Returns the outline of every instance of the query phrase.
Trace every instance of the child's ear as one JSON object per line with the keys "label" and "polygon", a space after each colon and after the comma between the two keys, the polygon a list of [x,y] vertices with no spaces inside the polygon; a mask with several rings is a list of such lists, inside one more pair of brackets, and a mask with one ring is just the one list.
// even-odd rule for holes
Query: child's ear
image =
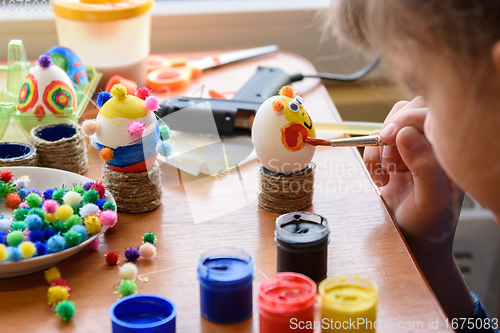
{"label": "child's ear", "polygon": [[491,53],[493,63],[498,72],[500,73],[500,40],[498,40],[494,45],[492,49],[492,55]]}

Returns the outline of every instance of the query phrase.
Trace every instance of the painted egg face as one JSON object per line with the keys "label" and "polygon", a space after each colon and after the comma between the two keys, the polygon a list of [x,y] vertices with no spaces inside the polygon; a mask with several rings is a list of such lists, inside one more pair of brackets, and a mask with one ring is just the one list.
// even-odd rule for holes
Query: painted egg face
{"label": "painted egg face", "polygon": [[47,68],[43,68],[37,63],[31,67],[28,76],[23,81],[18,100],[18,110],[23,113],[39,115],[64,113],[67,107],[76,108],[76,94],[72,83],[64,71],[59,67],[52,65]]}
{"label": "painted egg face", "polygon": [[69,49],[65,47],[57,46],[53,46],[46,54],[50,56],[54,64],[58,66],[64,70],[73,83],[79,87],[88,83],[88,78],[86,70],[79,58],[74,52]]}

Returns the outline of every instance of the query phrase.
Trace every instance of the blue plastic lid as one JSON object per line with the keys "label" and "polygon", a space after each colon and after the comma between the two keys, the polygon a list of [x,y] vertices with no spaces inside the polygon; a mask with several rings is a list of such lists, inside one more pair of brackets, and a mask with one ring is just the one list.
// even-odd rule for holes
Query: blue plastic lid
{"label": "blue plastic lid", "polygon": [[171,333],[175,332],[176,326],[175,320],[177,311],[175,304],[170,300],[161,296],[146,294],[137,294],[124,297],[115,302],[110,308],[109,313],[112,323],[112,332],[117,333],[146,332],[160,332]]}

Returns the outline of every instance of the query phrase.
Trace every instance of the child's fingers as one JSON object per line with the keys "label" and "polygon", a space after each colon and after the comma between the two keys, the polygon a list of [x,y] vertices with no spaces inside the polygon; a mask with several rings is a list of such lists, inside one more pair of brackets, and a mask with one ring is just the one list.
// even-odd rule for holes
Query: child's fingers
{"label": "child's fingers", "polygon": [[[389,177],[386,171],[382,167],[382,162],[381,155],[382,151],[381,147],[366,147],[364,151],[363,157],[365,165],[370,174],[371,177],[375,184],[380,187],[385,185],[389,182]],[[381,131],[374,131],[371,135],[376,135]]]}
{"label": "child's fingers", "polygon": [[386,118],[382,127],[382,129],[386,127],[392,120],[395,116],[402,112],[403,112],[408,109],[413,109],[426,107],[425,103],[422,97],[418,96],[411,101],[400,101],[395,104],[391,110]]}

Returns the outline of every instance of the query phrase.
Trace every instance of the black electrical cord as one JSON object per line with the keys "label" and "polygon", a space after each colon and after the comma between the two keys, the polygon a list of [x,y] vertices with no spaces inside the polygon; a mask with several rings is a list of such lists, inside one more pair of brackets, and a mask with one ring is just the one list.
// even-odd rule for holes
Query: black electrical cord
{"label": "black electrical cord", "polygon": [[360,79],[368,74],[379,62],[379,56],[374,59],[366,66],[357,72],[350,74],[340,74],[320,73],[307,75],[299,74],[292,75],[290,78],[292,82],[302,81],[305,78],[318,78],[326,80],[347,82],[354,81]]}

